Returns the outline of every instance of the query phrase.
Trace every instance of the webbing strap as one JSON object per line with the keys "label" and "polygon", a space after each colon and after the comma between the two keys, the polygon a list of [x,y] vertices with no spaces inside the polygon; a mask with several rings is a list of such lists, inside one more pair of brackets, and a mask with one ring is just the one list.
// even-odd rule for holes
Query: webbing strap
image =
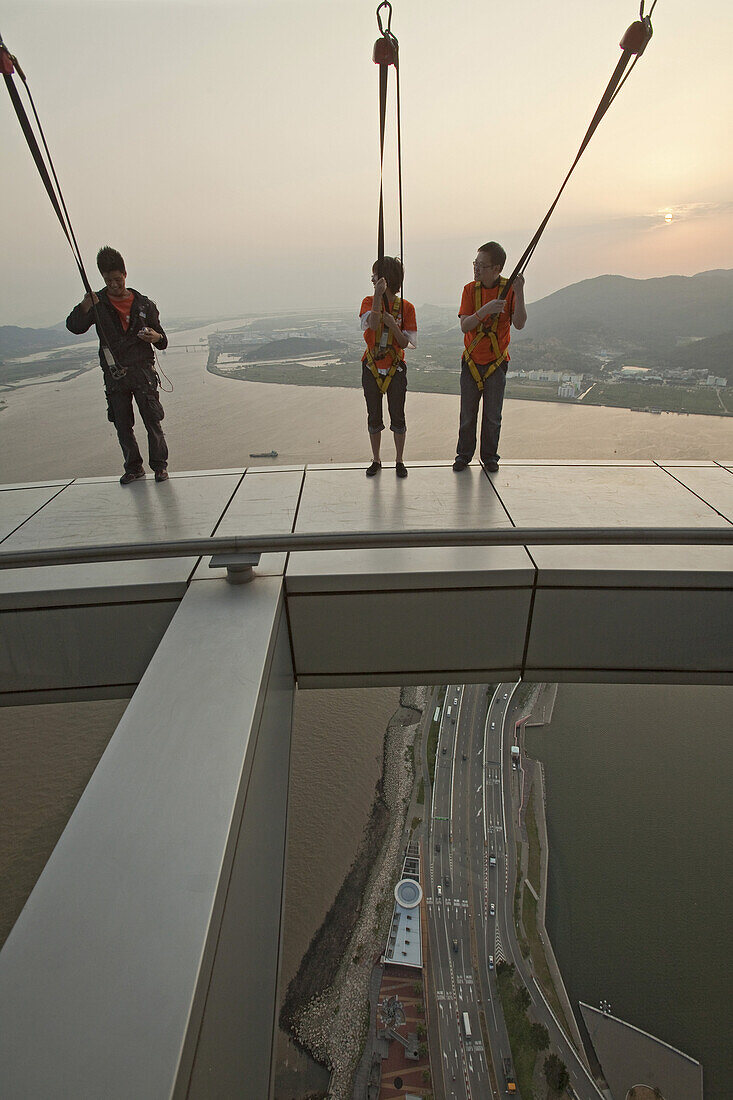
{"label": "webbing strap", "polygon": [[[385,254],[384,235],[383,165],[387,106],[388,75],[390,64],[395,68],[398,187],[400,258],[404,268],[403,205],[402,181],[401,132],[401,111],[399,65],[399,45],[396,37],[391,31],[392,7],[388,0],[383,0],[377,7],[376,16],[378,25],[382,38],[375,43],[373,59],[379,66],[380,163],[380,182],[377,253],[378,272]],[[382,8],[387,8],[387,27],[383,27],[380,12]],[[400,298],[403,298],[403,280],[400,286]]]}
{"label": "webbing strap", "polygon": [[[490,376],[509,356],[499,348],[497,334],[500,313],[496,313],[493,317],[490,325],[481,322],[477,329],[476,335],[464,351],[464,359],[477,385],[479,392],[483,390],[484,380]],[[484,338],[489,338],[494,356],[482,374],[472,355],[473,351]],[[478,279],[474,285],[474,299],[475,313],[482,307],[482,283]],[[508,281],[500,278],[497,300],[503,296],[505,285]]]}
{"label": "webbing strap", "polygon": [[651,18],[657,0],[653,0],[648,16],[644,16],[644,0],[640,2],[640,18],[629,26],[620,43],[622,55],[617,64],[595,112],[575,158],[553,202],[508,279],[506,286],[500,296],[505,297],[519,274],[524,272],[566,186],[574,170],[597,128],[642,54],[653,34]]}
{"label": "webbing strap", "polygon": [[[111,349],[112,342],[90,285],[47,142],[26,77],[16,57],[7,50],[0,34],[0,54],[2,58],[2,73],[17,117],[40,176],[73,255],[86,293],[90,297],[97,327],[108,367],[114,377],[122,377],[127,370],[118,363]],[[26,92],[41,139],[48,163],[47,167],[32,126],[13,79],[13,70],[18,73]]]}
{"label": "webbing strap", "polygon": [[381,394],[385,394],[402,360],[397,355],[393,346],[387,349],[393,361],[386,375],[380,374],[372,351],[368,349],[365,359],[369,367]]}

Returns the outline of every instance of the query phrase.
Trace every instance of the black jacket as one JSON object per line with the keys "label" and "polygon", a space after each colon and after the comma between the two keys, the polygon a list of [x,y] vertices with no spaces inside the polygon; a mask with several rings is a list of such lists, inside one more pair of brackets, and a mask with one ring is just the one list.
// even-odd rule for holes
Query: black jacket
{"label": "black jacket", "polygon": [[[66,319],[66,326],[69,331],[77,335],[85,333],[94,323],[100,340],[99,358],[104,374],[106,388],[110,390],[134,388],[138,385],[149,386],[155,363],[153,347],[163,351],[168,345],[168,339],[161,325],[157,307],[153,301],[133,289],[128,288],[135,297],[130,309],[130,323],[125,333],[118,312],[108,299],[107,288],[98,291],[99,302],[97,308],[100,314],[104,333],[95,322],[95,310],[83,311],[80,304],[75,307]],[[102,343],[108,343],[117,362],[127,370],[127,375],[121,381],[111,377],[102,349]],[[154,345],[138,338],[137,333],[146,326],[161,334],[162,339]]]}

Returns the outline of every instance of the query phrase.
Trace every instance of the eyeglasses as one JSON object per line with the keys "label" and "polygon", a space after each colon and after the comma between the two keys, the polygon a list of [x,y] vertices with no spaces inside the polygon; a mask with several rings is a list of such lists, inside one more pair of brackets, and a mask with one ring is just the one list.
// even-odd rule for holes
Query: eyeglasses
{"label": "eyeglasses", "polygon": [[490,268],[496,265],[484,263],[475,260],[472,267],[481,269],[486,268]]}

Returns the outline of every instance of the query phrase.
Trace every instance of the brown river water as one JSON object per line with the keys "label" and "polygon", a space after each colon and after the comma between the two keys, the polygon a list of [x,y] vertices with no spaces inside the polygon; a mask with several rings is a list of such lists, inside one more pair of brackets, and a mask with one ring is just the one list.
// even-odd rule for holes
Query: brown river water
{"label": "brown river water", "polygon": [[[383,730],[398,701],[397,689],[301,692],[296,703],[291,790],[283,974],[287,981],[331,903],[352,860],[369,811],[380,768]],[[163,395],[172,469],[221,469],[249,464],[248,452],[278,450],[278,460],[253,460],[258,464],[370,460],[362,395],[358,389],[322,389],[239,382],[206,373],[204,352],[172,351],[163,358],[164,368],[175,384],[174,394]],[[4,939],[86,783],[125,705],[118,702],[0,709],[0,878],[7,887],[0,908],[0,943]],[[618,409],[506,401],[501,451],[504,459],[733,460],[733,432],[730,419],[669,414],[658,416]],[[47,478],[109,475],[122,471],[116,439],[106,417],[99,369],[93,369],[67,382],[49,381],[0,394],[0,484]],[[631,1021],[676,1045],[714,1066],[705,1096],[722,1097],[714,1081],[725,1067],[718,1061],[727,1009],[721,988],[694,987],[687,1002],[655,1021],[654,1003],[666,999],[659,992],[644,999],[631,993],[659,976],[644,973],[643,958],[634,953],[635,969],[627,981],[634,1010],[645,1004],[645,1016]],[[563,766],[560,751],[548,766],[550,833],[561,877],[551,875],[550,896],[579,922],[593,919],[593,906],[586,901],[618,866],[612,844],[598,860],[575,853],[577,820],[553,799],[552,782]],[[406,461],[453,458],[459,401],[452,396],[409,393]],[[637,720],[627,715],[630,688],[577,689],[577,724],[606,721],[615,698],[624,714],[624,729],[638,729],[653,711],[648,696],[636,688]],[[664,774],[684,782],[685,758],[699,751],[689,737],[689,708],[666,708],[663,737],[657,739]],[[719,748],[710,731],[730,732],[731,690],[694,689],[700,728],[708,730],[704,751],[714,760]],[[620,914],[628,941],[644,943],[665,918],[656,906],[643,903],[643,880]],[[593,937],[587,937],[577,963],[570,942],[560,945],[574,996],[592,996],[583,979],[594,968]],[[725,898],[725,877],[717,882],[724,898],[689,866],[677,866],[679,894],[697,891],[696,911]],[[655,785],[645,791],[645,818],[672,820],[676,811]],[[573,776],[580,785],[594,755],[582,736],[573,745]],[[705,1020],[719,1020],[707,1043],[690,1021],[698,1015],[694,1004],[707,996],[713,1000]],[[731,943],[701,946],[705,931],[690,924],[689,942],[697,942],[699,958],[713,950],[722,964]],[[619,823],[620,805],[600,798],[609,836]],[[171,344],[196,341],[216,326],[174,334]],[[708,830],[721,829],[722,849],[730,848],[729,821],[705,821]],[[583,861],[582,887],[574,882],[570,854]],[[612,1008],[624,1017],[622,980]],[[571,728],[560,690],[558,704],[564,727]],[[389,462],[392,443],[386,438],[382,456]]]}

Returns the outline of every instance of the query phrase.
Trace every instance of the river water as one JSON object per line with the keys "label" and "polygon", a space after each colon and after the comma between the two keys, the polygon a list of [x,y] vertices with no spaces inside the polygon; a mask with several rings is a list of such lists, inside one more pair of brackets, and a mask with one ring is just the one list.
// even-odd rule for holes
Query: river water
{"label": "river water", "polygon": [[[729,956],[730,747],[732,689],[561,686],[551,728],[531,739],[547,766],[551,853],[548,921],[573,1000],[609,998],[614,1012],[704,1061],[707,1097],[723,1100],[733,1069],[727,1049],[728,999],[723,977]],[[374,792],[386,722],[397,705],[396,689],[301,693],[296,701],[286,896],[284,978],[288,980],[333,899],[356,850]],[[361,392],[242,383],[206,373],[204,352],[172,351],[162,361],[176,388],[164,398],[172,469],[216,469],[247,464],[249,451],[279,451],[278,463],[370,460]],[[6,839],[0,847],[0,876],[11,885],[0,913],[0,942],[52,848],[119,717],[123,703],[0,709],[0,811]],[[732,459],[730,420],[669,414],[655,416],[618,409],[506,401],[502,439],[503,457],[533,459]],[[52,381],[0,394],[7,405],[0,412],[0,483],[44,478],[108,475],[121,469],[116,440],[106,417],[97,369],[66,382]],[[459,405],[455,396],[409,394],[406,461],[453,457]],[[215,325],[173,335],[172,344],[194,343]]]}
{"label": "river water", "polygon": [[731,805],[733,688],[590,685],[560,685],[550,727],[528,732],[527,749],[545,763],[550,854],[547,924],[572,1003],[610,1001],[612,1012],[703,1062],[706,1098],[725,1100],[731,1096],[733,1049],[730,1043],[731,851],[733,840]]}

